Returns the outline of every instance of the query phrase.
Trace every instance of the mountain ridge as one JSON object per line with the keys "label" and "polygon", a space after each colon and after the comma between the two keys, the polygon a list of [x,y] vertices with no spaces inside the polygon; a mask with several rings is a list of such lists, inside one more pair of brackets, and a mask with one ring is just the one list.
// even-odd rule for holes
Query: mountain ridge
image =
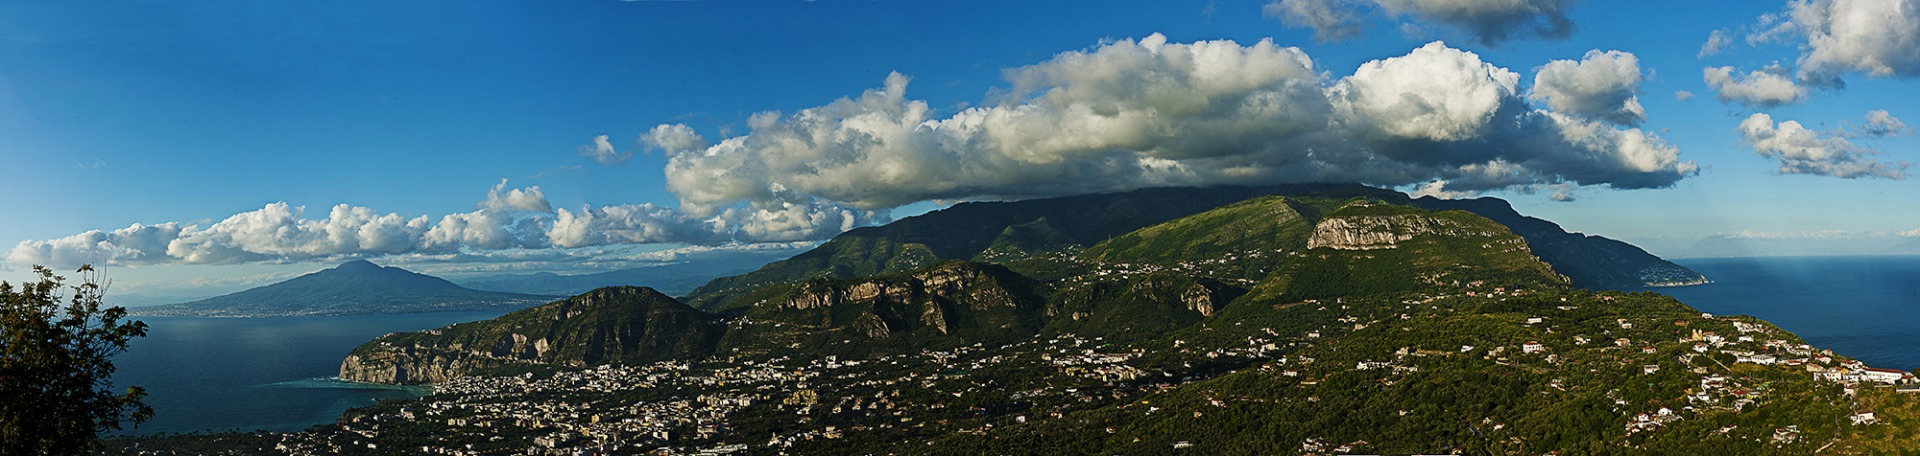
{"label": "mountain ridge", "polygon": [[[1293,185],[1150,188],[1125,192],[1001,202],[970,202],[873,227],[851,230],[809,251],[741,275],[717,278],[682,297],[690,306],[710,310],[725,308],[732,299],[761,286],[816,277],[856,277],[915,269],[946,259],[991,259],[996,243],[1014,230],[1038,231],[1047,239],[1071,239],[1070,248],[1086,248],[1131,231],[1257,197],[1314,195],[1326,198],[1364,197],[1394,204],[1439,210],[1458,209],[1489,218],[1528,240],[1537,255],[1580,287],[1592,289],[1620,289],[1704,283],[1705,277],[1682,266],[1668,262],[1626,243],[1598,236],[1569,233],[1553,222],[1518,214],[1506,201],[1488,197],[1462,200],[1414,199],[1401,192],[1355,184],[1297,184]],[[1036,230],[1038,221],[1046,230]]]}

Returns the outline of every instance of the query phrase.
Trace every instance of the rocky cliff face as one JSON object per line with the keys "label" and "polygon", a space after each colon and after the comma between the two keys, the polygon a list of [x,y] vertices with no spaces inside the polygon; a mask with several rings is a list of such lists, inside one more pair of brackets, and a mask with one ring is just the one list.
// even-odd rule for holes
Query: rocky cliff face
{"label": "rocky cliff face", "polygon": [[702,356],[711,351],[724,328],[709,316],[647,288],[608,287],[557,302],[509,314],[496,319],[419,332],[390,334],[358,347],[341,362],[340,377],[347,380],[391,384],[435,383],[510,366],[582,367],[613,362],[634,363]]}
{"label": "rocky cliff face", "polygon": [[806,283],[780,300],[776,309],[814,314],[818,325],[832,326],[831,309],[846,306],[857,306],[867,311],[850,325],[868,337],[879,338],[920,328],[930,329],[942,335],[949,334],[953,325],[965,323],[957,313],[978,314],[1000,311],[1016,311],[1027,305],[1007,289],[1003,281],[1010,279],[1013,274],[1000,268],[971,263],[954,263],[904,276],[876,278],[852,282],[816,281]]}
{"label": "rocky cliff face", "polygon": [[348,355],[342,362],[339,375],[343,380],[387,384],[415,384],[444,382],[463,376],[467,372],[483,365],[489,367],[499,365],[486,361],[481,361],[484,357],[413,345],[405,346],[388,346]]}
{"label": "rocky cliff face", "polygon": [[816,279],[798,284],[778,295],[765,298],[743,311],[724,337],[719,350],[757,353],[789,347],[813,347],[812,352],[850,356],[917,349],[935,345],[1000,340],[1033,334],[1041,326],[1044,298],[1034,293],[1035,282],[1000,265],[951,260],[916,272],[855,279]]}
{"label": "rocky cliff face", "polygon": [[1423,235],[1464,236],[1491,236],[1499,234],[1472,227],[1450,220],[1415,214],[1356,216],[1329,217],[1317,223],[1308,242],[1308,249],[1323,247],[1344,250],[1365,250],[1394,248],[1397,244]]}

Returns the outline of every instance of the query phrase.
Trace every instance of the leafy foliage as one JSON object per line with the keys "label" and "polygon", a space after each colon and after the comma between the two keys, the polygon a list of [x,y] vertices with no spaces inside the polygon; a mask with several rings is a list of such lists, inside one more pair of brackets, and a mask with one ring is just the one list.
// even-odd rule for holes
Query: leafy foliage
{"label": "leafy foliage", "polygon": [[127,320],[124,307],[102,307],[101,298],[107,287],[89,266],[78,269],[84,280],[79,286],[66,287],[64,279],[37,265],[34,270],[41,280],[18,287],[0,282],[0,345],[0,411],[0,454],[80,454],[90,449],[99,432],[119,429],[124,418],[138,424],[152,415],[152,410],[141,402],[146,392],[136,386],[118,394],[109,390],[114,367],[111,357],[127,348],[129,340],[146,335],[145,323]]}

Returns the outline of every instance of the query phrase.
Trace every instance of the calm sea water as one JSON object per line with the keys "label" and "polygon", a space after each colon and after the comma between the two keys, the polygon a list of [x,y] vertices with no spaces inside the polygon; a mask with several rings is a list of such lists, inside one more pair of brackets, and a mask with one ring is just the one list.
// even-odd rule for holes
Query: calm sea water
{"label": "calm sea water", "polygon": [[116,385],[140,385],[150,392],[146,403],[156,410],[154,419],[120,434],[240,430],[294,431],[334,421],[347,409],[371,404],[380,399],[413,397],[418,393],[412,390],[335,381],[340,361],[353,347],[389,332],[418,330],[495,317],[506,312],[502,311],[335,317],[217,318],[173,317],[141,317],[149,326],[149,336],[134,341],[128,352],[117,357]]}
{"label": "calm sea water", "polygon": [[1672,296],[1702,311],[1717,314],[1744,314],[1764,319],[1798,335],[1811,344],[1865,361],[1869,366],[1907,370],[1920,368],[1920,255],[1899,256],[1738,258],[1675,260],[1713,279],[1713,284],[1651,290]]}

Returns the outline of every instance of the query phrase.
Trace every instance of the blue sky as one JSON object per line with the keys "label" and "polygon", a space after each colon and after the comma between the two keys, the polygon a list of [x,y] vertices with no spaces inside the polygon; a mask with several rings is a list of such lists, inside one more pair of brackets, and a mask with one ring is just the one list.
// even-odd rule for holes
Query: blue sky
{"label": "blue sky", "polygon": [[[18,280],[26,262],[106,262],[127,292],[187,295],[221,292],[359,256],[454,276],[500,270],[580,271],[638,265],[731,242],[816,241],[849,227],[915,214],[948,202],[1130,188],[1157,182],[1192,184],[1298,180],[1303,175],[1275,167],[1250,177],[1222,168],[1168,178],[1136,169],[1118,178],[1093,165],[1070,167],[1073,184],[1042,184],[1005,176],[957,177],[937,191],[905,191],[880,180],[834,186],[826,169],[813,179],[789,178],[811,152],[833,159],[891,153],[888,149],[776,150],[780,134],[810,131],[793,114],[887,88],[890,73],[906,81],[903,106],[922,100],[936,122],[976,108],[1021,103],[1076,81],[1060,53],[1078,52],[1093,62],[1153,39],[1176,45],[1227,39],[1246,52],[1264,39],[1307,55],[1327,91],[1368,63],[1407,56],[1398,72],[1472,56],[1519,79],[1511,99],[1545,111],[1546,101],[1530,98],[1540,66],[1599,50],[1632,53],[1639,79],[1628,87],[1645,114],[1627,124],[1592,123],[1605,130],[1651,134],[1678,156],[1658,170],[1533,169],[1517,180],[1475,182],[1457,168],[1408,167],[1412,179],[1450,178],[1449,188],[1508,198],[1521,210],[1579,231],[1638,242],[1661,254],[1682,255],[1698,238],[1733,233],[1762,238],[1839,235],[1893,242],[1920,226],[1915,179],[1886,175],[1917,156],[1912,130],[1867,134],[1869,111],[1920,121],[1916,63],[1894,60],[1884,72],[1846,64],[1874,58],[1872,42],[1817,56],[1805,29],[1747,43],[1795,7],[1784,1],[1664,2],[1535,2],[1573,24],[1565,36],[1509,23],[1478,29],[1431,5],[1479,3],[1429,0],[1146,2],[715,2],[551,2],[536,4],[449,2],[11,2],[0,6],[0,180],[10,197],[0,200],[0,246],[39,242],[42,250],[16,248],[2,277]],[[293,220],[323,220],[338,203],[393,217],[379,241],[312,246],[284,225],[203,242],[197,257],[163,254],[166,243],[109,236],[136,223],[202,230],[276,203],[306,210]],[[1760,112],[1773,122],[1796,120],[1830,148],[1837,137],[1883,166],[1881,175],[1842,177],[1830,167],[1819,174],[1784,174],[1740,126]],[[1720,101],[1702,69],[1727,65],[1742,76],[1771,65],[1802,93],[1796,101]],[[1219,148],[1172,135],[1148,138],[1155,151],[1074,150],[1050,159],[1187,157]],[[1365,30],[1341,40],[1319,41],[1304,19],[1281,9],[1320,5]],[[504,220],[507,230],[454,232],[437,243],[432,233],[450,214],[471,225]],[[731,161],[698,159],[730,136],[752,151]],[[1022,67],[1058,71],[1028,94],[1013,75]],[[683,126],[699,139],[682,145],[654,132],[661,125]],[[1865,8],[1889,1],[1828,0],[1802,8]],[[924,144],[933,151],[869,163],[974,153]],[[1892,20],[1890,40],[1913,39],[1915,23]],[[1702,46],[1716,29],[1731,43],[1703,57]],[[694,186],[704,172],[725,172],[730,181]],[[599,135],[613,148],[605,161],[591,156]],[[554,226],[568,215],[581,222],[570,237]],[[1802,151],[1811,143],[1773,142],[1775,150]],[[1430,60],[1409,54],[1438,39]],[[1557,178],[1592,172],[1579,186]],[[1380,132],[1401,132],[1376,114]],[[1825,62],[1826,74],[1798,74]],[[1551,198],[1570,187],[1572,201]],[[1535,10],[1521,20],[1553,17]]]}

